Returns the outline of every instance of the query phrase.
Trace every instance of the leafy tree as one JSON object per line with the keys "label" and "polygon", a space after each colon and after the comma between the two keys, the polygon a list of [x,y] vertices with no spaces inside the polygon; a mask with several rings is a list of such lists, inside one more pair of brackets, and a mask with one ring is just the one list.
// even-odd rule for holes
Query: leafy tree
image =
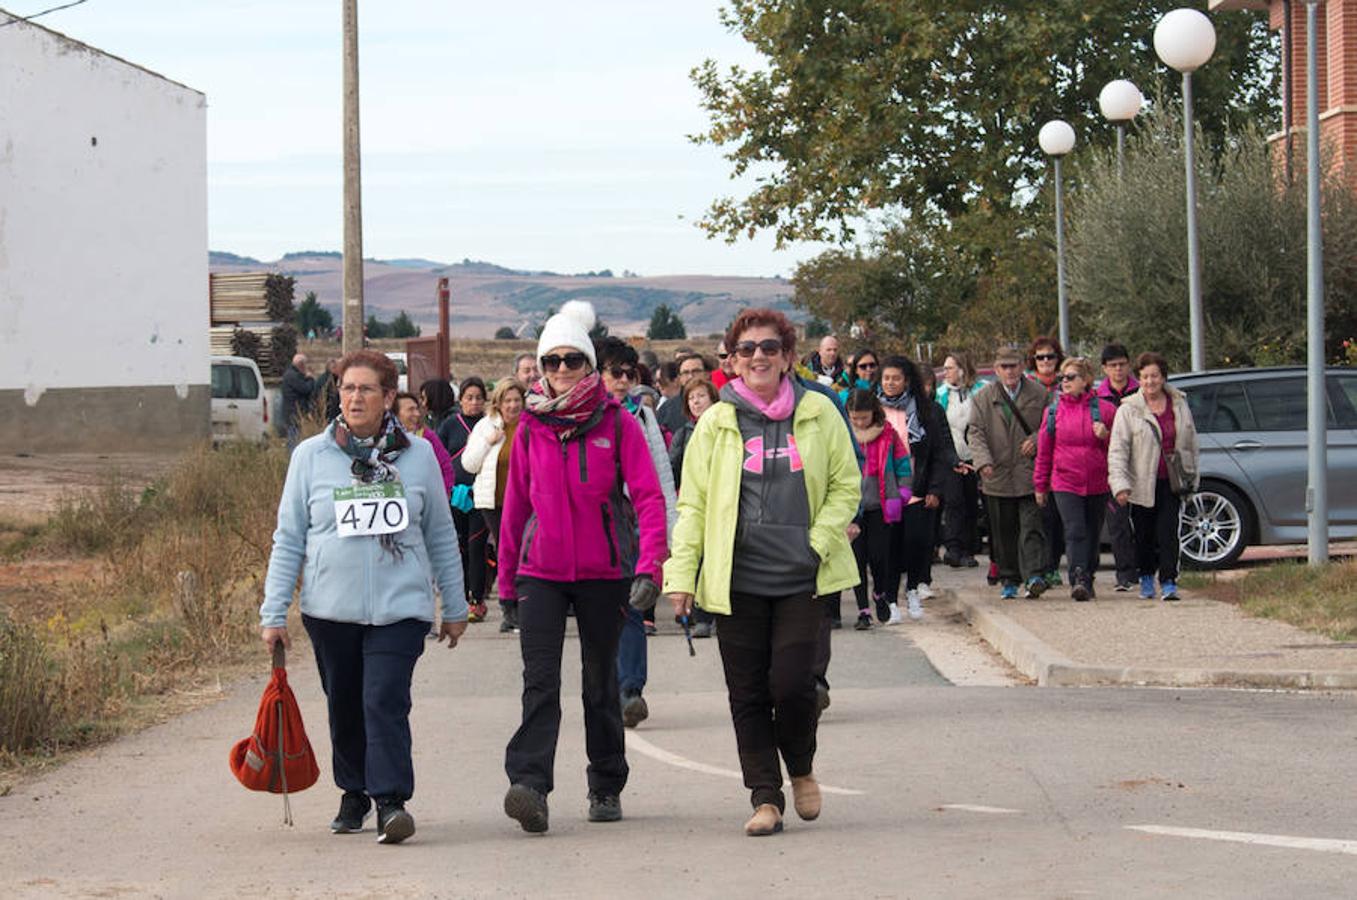
{"label": "leafy tree", "polygon": [[295,325],[299,333],[308,334],[313,331],[317,334],[329,334],[334,328],[332,314],[318,303],[316,292],[312,291],[306,293],[304,301],[297,307],[295,318]]}
{"label": "leafy tree", "polygon": [[812,340],[822,338],[833,333],[833,331],[828,323],[818,317],[814,316],[805,324],[805,335],[807,339]]}
{"label": "leafy tree", "polygon": [[385,338],[389,336],[388,332],[389,326],[381,322],[374,314],[370,314],[365,327],[366,335],[367,339],[378,339]]}
{"label": "leafy tree", "polygon": [[394,338],[409,338],[418,337],[421,332],[421,328],[413,323],[406,311],[401,310],[389,326],[388,336]]}
{"label": "leafy tree", "polygon": [[[778,240],[853,240],[856,220],[880,212],[924,219],[940,213],[946,220],[976,210],[998,218],[1023,208],[1046,167],[1035,138],[1042,122],[1059,116],[1072,121],[1083,143],[1107,146],[1115,138],[1096,108],[1096,95],[1108,80],[1129,76],[1149,95],[1177,96],[1178,75],[1159,64],[1151,46],[1154,23],[1182,0],[1048,0],[1039,4],[960,0],[729,0],[721,20],[759,51],[765,66],[721,71],[712,59],[692,71],[712,126],[693,140],[723,148],[736,176],[757,176],[749,196],[716,199],[701,224],[710,234],[732,241],[765,229]],[[1214,59],[1193,78],[1207,147],[1217,156],[1226,151],[1226,135],[1247,121],[1276,122],[1279,103],[1277,53],[1264,18],[1246,13],[1215,16],[1219,44]]]}
{"label": "leafy tree", "polygon": [[517,336],[513,328],[506,326],[502,326],[495,331],[494,338],[497,340],[514,340]]}
{"label": "leafy tree", "polygon": [[651,340],[687,339],[686,327],[682,319],[666,304],[660,304],[654,310],[647,331],[647,337]]}

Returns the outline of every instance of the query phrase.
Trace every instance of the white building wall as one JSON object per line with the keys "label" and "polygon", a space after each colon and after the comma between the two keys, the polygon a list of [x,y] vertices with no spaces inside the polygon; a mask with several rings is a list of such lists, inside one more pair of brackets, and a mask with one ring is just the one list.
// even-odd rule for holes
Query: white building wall
{"label": "white building wall", "polygon": [[23,390],[26,404],[35,407],[44,392],[59,389],[171,386],[181,401],[209,381],[205,95],[32,24],[0,27],[0,391]]}

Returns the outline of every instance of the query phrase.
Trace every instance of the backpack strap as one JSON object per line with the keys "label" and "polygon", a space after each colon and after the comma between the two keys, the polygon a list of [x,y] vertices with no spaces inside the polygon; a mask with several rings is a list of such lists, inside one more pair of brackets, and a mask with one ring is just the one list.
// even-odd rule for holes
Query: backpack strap
{"label": "backpack strap", "polygon": [[[1052,400],[1048,408],[1046,428],[1048,437],[1054,438],[1056,431],[1056,416],[1058,404],[1058,397]],[[1096,394],[1091,393],[1089,403],[1092,422],[1096,425],[1102,422],[1099,399]]]}

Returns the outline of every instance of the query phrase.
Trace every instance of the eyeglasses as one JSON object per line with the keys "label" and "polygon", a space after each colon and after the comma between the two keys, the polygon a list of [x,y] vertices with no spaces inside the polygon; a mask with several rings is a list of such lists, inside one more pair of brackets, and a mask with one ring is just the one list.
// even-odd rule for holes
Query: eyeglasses
{"label": "eyeglasses", "polygon": [[1032,358],[1036,361],[1054,361],[1058,359],[1057,355],[1053,353],[1045,353],[1041,354],[1034,354]]}
{"label": "eyeglasses", "polygon": [[340,386],[339,391],[341,395],[350,397],[356,394],[367,397],[383,393],[383,389],[379,386],[371,385],[345,384]]}
{"label": "eyeglasses", "polygon": [[730,354],[727,352],[718,352],[717,355],[718,359],[724,360],[728,358]]}
{"label": "eyeglasses", "polygon": [[855,367],[859,370],[876,370],[878,367],[875,362],[861,362]]}
{"label": "eyeglasses", "polygon": [[735,345],[735,351],[741,358],[750,358],[754,356],[756,349],[761,350],[766,357],[771,357],[780,354],[783,346],[781,340],[769,338],[758,342],[750,341],[742,341]]}
{"label": "eyeglasses", "polygon": [[690,377],[705,374],[705,368],[694,368],[696,369],[680,370],[679,373],[679,377]]}
{"label": "eyeglasses", "polygon": [[620,379],[625,378],[629,380],[635,380],[637,375],[637,370],[633,367],[625,366],[610,366],[607,370],[613,379]]}
{"label": "eyeglasses", "polygon": [[996,363],[996,369],[1011,369],[1018,368],[1018,363]]}
{"label": "eyeglasses", "polygon": [[553,371],[559,369],[563,363],[568,370],[577,370],[583,367],[587,361],[587,357],[584,353],[573,352],[562,355],[550,354],[541,357],[541,363],[544,371]]}
{"label": "eyeglasses", "polygon": [[1059,380],[1066,382],[1072,382],[1082,377],[1079,373],[1063,373],[1059,376]]}

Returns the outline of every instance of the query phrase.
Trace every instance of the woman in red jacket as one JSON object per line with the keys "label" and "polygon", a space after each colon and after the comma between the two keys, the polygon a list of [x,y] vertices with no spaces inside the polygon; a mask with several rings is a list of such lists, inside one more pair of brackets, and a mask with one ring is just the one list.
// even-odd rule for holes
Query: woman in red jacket
{"label": "woman in red jacket", "polygon": [[573,609],[581,647],[590,822],[620,820],[620,795],[628,777],[617,671],[618,644],[629,603],[641,609],[656,602],[661,565],[667,554],[665,506],[654,462],[640,425],[610,397],[602,382],[589,332],[596,321],[591,304],[573,300],[547,322],[539,338],[538,357],[544,377],[530,389],[512,449],[498,543],[499,597],[518,602],[521,651],[524,665],[521,724],[506,748],[505,768],[511,784],[504,801],[505,812],[530,833],[548,830],[547,794],[553,789],[553,768],[560,723],[560,675],[567,611]]}
{"label": "woman in red jacket", "polygon": [[1108,445],[1116,407],[1095,393],[1092,365],[1082,357],[1070,357],[1060,365],[1060,393],[1047,409],[1038,432],[1038,447],[1034,476],[1035,498],[1039,506],[1048,507],[1052,494],[1065,534],[1072,599],[1086,602],[1094,596],[1093,579],[1098,565],[1100,532],[1109,494],[1108,471]]}

